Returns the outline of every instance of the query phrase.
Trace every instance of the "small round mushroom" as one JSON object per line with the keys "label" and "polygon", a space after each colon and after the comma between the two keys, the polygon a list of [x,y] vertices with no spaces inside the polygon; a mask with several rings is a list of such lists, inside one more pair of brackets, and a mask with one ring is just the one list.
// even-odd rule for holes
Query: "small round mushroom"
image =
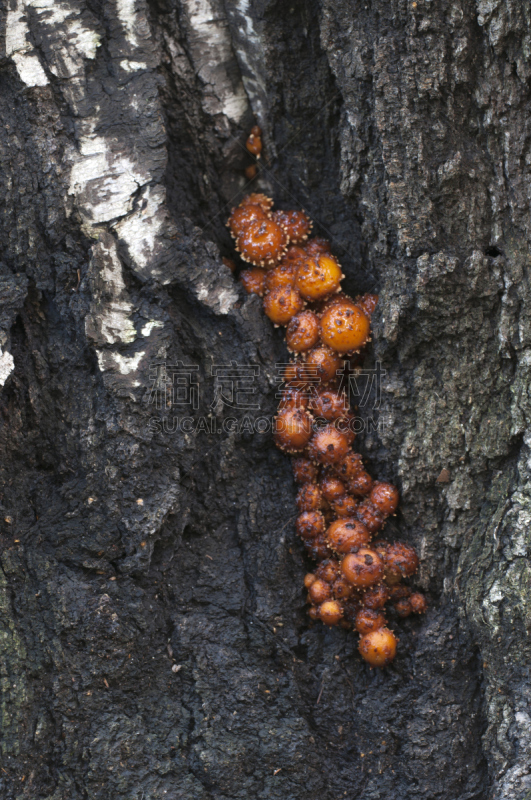
{"label": "small round mushroom", "polygon": [[308,447],[308,454],[310,458],[321,464],[335,464],[342,460],[348,451],[348,444],[345,436],[338,431],[331,425],[327,425],[314,433]]}
{"label": "small round mushroom", "polygon": [[354,587],[361,589],[367,588],[381,581],[384,575],[384,565],[383,561],[376,551],[367,547],[360,547],[357,552],[350,553],[345,556],[341,564],[341,568],[344,576]]}
{"label": "small round mushroom", "polygon": [[312,436],[312,419],[308,413],[301,409],[293,409],[289,408],[280,411],[274,421],[274,436],[275,444],[281,449],[289,453],[297,453],[302,451],[308,444]]}
{"label": "small round mushroom", "polygon": [[343,612],[340,603],[336,600],[328,600],[321,604],[319,608],[319,613],[321,621],[325,624],[330,626],[334,626],[338,624],[343,616]]}
{"label": "small round mushroom", "polygon": [[397,639],[391,630],[385,627],[382,627],[361,636],[358,649],[362,657],[373,667],[378,667],[382,668],[392,662],[396,655]]}
{"label": "small round mushroom", "polygon": [[321,317],[322,341],[336,352],[340,354],[345,354],[351,351],[356,351],[365,345],[369,338],[370,332],[370,319],[362,309],[345,305],[337,305],[328,309]]}
{"label": "small round mushroom", "polygon": [[366,546],[370,542],[370,537],[369,533],[364,525],[354,518],[346,517],[337,520],[331,523],[326,532],[327,541],[331,549],[338,553],[345,554],[351,553],[354,549]]}
{"label": "small round mushroom", "polygon": [[272,290],[266,296],[263,303],[265,313],[274,324],[278,326],[284,326],[288,324],[292,318],[302,310],[304,306],[304,302],[296,290],[288,286],[284,286]]}

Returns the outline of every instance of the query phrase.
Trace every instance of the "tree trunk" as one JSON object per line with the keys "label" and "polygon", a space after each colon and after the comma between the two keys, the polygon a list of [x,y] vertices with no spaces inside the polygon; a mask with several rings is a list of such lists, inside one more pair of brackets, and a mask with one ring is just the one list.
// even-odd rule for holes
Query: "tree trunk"
{"label": "tree trunk", "polygon": [[[227,2],[220,0],[12,0],[2,14],[1,110],[0,357],[2,448],[0,615],[1,727],[0,798],[167,800],[378,800],[522,800],[531,798],[530,571],[531,467],[528,433],[531,330],[530,256],[530,18],[525,2],[475,0]],[[245,190],[245,136],[256,121],[263,128],[265,146],[257,189],[272,193],[278,206],[308,209],[318,234],[329,238],[347,276],[347,290],[379,293],[369,365],[380,362],[384,371],[378,429],[370,409],[358,445],[375,477],[396,481],[403,499],[391,532],[418,547],[422,562],[418,583],[429,595],[427,617],[398,621],[399,655],[390,668],[373,672],[358,658],[356,634],[309,624],[301,581],[309,565],[293,530],[295,490],[288,460],[258,428],[274,413],[276,365],[287,360],[282,334],[270,325],[256,296],[246,296],[221,259],[234,256],[225,222],[231,207]],[[232,410],[222,367],[255,368]]]}

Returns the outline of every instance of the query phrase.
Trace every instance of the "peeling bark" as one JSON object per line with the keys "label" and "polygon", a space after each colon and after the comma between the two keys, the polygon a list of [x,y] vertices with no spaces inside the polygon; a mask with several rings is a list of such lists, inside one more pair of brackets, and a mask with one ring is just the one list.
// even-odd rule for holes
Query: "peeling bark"
{"label": "peeling bark", "polygon": [[[531,797],[530,606],[531,439],[528,431],[531,333],[529,172],[530,18],[525,3],[470,0],[272,2],[204,0],[13,0],[0,14],[0,184],[0,354],[2,479],[0,527],[0,798],[13,799],[193,798],[197,800],[279,799],[524,800]],[[246,418],[215,401],[213,366],[233,364],[259,366],[249,419],[267,418],[275,408],[275,364],[288,358],[280,335],[267,323],[257,297],[246,297],[221,259],[233,253],[224,221],[244,189],[245,137],[255,120],[264,130],[265,151],[258,187],[272,193],[278,206],[305,208],[342,262],[349,292],[378,291],[370,365],[380,361],[385,372],[380,426],[358,437],[372,475],[397,482],[403,498],[393,533],[417,546],[423,560],[418,582],[430,599],[428,618],[400,621],[400,655],[386,672],[372,672],[360,661],[353,634],[308,624],[301,587],[307,564],[293,530],[295,492],[287,459],[273,447],[270,435],[224,425],[228,417]],[[198,406],[190,416],[209,421],[199,430],[169,430],[174,411],[150,402],[164,383],[164,364],[196,366]]]}

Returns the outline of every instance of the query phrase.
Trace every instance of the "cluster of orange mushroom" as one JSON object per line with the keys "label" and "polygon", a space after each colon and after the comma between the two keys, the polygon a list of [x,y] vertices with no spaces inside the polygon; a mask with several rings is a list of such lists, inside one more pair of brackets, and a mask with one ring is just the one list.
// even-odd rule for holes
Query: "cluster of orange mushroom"
{"label": "cluster of orange mushroom", "polygon": [[263,297],[263,309],[274,325],[286,327],[286,344],[294,359],[287,365],[274,435],[276,446],[293,457],[293,472],[298,488],[296,529],[309,556],[319,564],[304,578],[310,617],[330,626],[339,625],[360,632],[359,653],[372,666],[384,667],[396,656],[397,638],[387,625],[385,608],[389,603],[400,618],[427,610],[425,595],[412,590],[405,582],[417,571],[419,562],[414,548],[405,543],[374,539],[397,508],[400,495],[392,484],[373,480],[364,467],[361,455],[353,450],[355,420],[343,385],[353,362],[359,364],[360,352],[370,338],[370,319],[379,298],[369,294],[353,299],[341,291],[342,269],[325,238],[309,238],[313,223],[303,211],[273,211],[273,201],[262,193],[247,194],[238,207],[234,208],[227,223],[241,258],[252,266],[241,271],[240,279],[247,292]]}

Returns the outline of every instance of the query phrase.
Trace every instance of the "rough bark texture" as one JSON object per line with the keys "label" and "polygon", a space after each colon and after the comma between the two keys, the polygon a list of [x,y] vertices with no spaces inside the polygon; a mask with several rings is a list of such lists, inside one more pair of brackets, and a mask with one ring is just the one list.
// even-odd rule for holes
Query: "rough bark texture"
{"label": "rough bark texture", "polygon": [[[205,0],[10,0],[1,13],[0,91],[0,343],[2,482],[0,599],[1,749],[0,798],[182,800],[355,800],[523,800],[531,797],[530,627],[531,417],[530,172],[530,8],[520,0],[239,1]],[[260,186],[272,192],[279,206],[308,208],[320,234],[331,237],[351,289],[379,292],[372,354],[385,368],[383,429],[359,439],[373,475],[398,482],[403,497],[396,532],[422,553],[421,584],[431,600],[427,619],[400,622],[400,655],[386,672],[373,672],[359,660],[355,635],[308,625],[301,586],[307,565],[292,528],[295,492],[288,462],[265,434],[160,431],[152,420],[162,415],[149,402],[154,363],[198,364],[201,414],[221,421],[228,412],[214,405],[211,364],[257,364],[260,416],[274,413],[274,364],[287,359],[281,337],[264,318],[257,298],[245,297],[220,258],[232,252],[224,221],[237,192],[243,192],[244,137],[255,119],[264,129],[266,156]]]}

